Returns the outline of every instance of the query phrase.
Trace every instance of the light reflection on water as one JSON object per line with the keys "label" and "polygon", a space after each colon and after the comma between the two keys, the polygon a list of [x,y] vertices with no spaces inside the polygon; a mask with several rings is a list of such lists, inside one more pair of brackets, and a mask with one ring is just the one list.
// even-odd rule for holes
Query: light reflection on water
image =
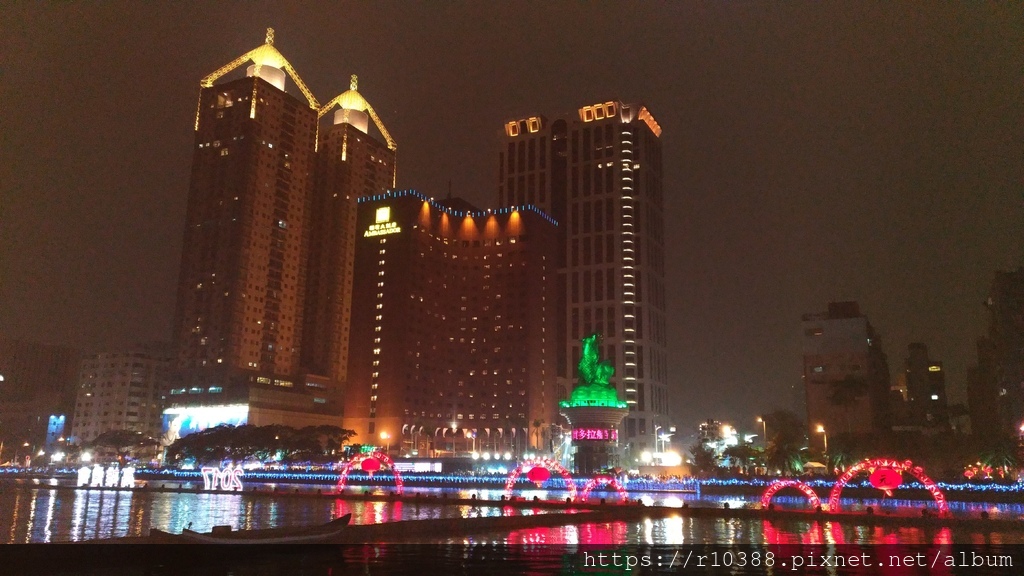
{"label": "light reflection on water", "polygon": [[[188,527],[205,532],[217,525],[231,525],[235,530],[318,524],[352,512],[352,524],[371,524],[407,520],[551,513],[544,510],[445,504],[439,496],[488,499],[499,500],[502,490],[470,490],[410,489],[406,495],[420,494],[423,502],[358,502],[339,499],[247,493],[232,494],[144,492],[54,489],[48,484],[0,483],[0,543],[71,541],[145,535],[151,527],[174,533]],[[716,543],[799,544],[921,543],[1024,544],[1024,532],[984,532],[959,529],[882,526],[855,526],[819,521],[704,518],[675,516],[638,522],[620,522],[528,529],[435,541],[452,543],[567,544],[667,544],[674,545]],[[650,493],[630,496],[669,507],[692,506],[722,507],[726,503],[735,508],[752,505],[756,498]],[[854,510],[874,505],[877,514],[911,514],[923,507],[923,502],[844,500],[843,509]],[[1023,504],[950,503],[956,513],[975,515],[983,509],[1000,518],[1024,516]],[[799,497],[778,497],[774,501],[779,508],[806,508],[807,502]],[[558,499],[561,493],[527,489],[518,495],[525,498]],[[348,492],[361,493],[366,489],[358,487]],[[303,487],[300,491],[315,492],[316,488]],[[611,493],[606,496],[613,502],[619,497]]]}

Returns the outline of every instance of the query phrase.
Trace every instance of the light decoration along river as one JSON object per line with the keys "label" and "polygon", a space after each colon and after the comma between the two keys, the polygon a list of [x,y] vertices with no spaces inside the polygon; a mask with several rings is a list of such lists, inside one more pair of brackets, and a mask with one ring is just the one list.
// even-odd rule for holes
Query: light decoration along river
{"label": "light decoration along river", "polygon": [[[527,477],[530,478],[530,471],[536,468],[542,468],[557,471],[565,481],[566,488],[568,489],[570,498],[575,502],[577,495],[577,489],[570,472],[555,460],[548,458],[537,458],[523,461],[508,475],[504,494],[506,498],[511,497],[517,480],[524,471],[527,472]],[[547,477],[550,478],[550,471]]]}
{"label": "light decoration along river", "polygon": [[203,467],[201,470],[204,483],[204,490],[211,491],[219,490],[234,491],[243,491],[243,486],[241,480],[244,470],[241,468],[230,466],[223,469],[212,467]]}
{"label": "light decoration along river", "polygon": [[343,465],[342,471],[338,477],[337,488],[338,493],[342,492],[347,482],[348,477],[353,467],[358,464],[360,470],[366,472],[372,477],[373,473],[380,470],[383,464],[392,469],[395,485],[395,490],[398,495],[403,494],[404,489],[404,485],[400,471],[396,468],[394,463],[388,455],[382,452],[376,450],[370,453],[357,455]]}
{"label": "light decoration along river", "polygon": [[126,488],[133,488],[135,484],[135,468],[131,466],[121,468],[117,463],[108,465],[105,469],[100,463],[92,466],[83,466],[77,470],[77,487],[85,487]]}
{"label": "light decoration along river", "polygon": [[795,488],[804,494],[808,499],[812,508],[816,509],[822,506],[819,498],[811,486],[804,482],[796,480],[778,480],[770,485],[763,493],[761,499],[761,505],[763,509],[768,509],[771,503],[771,499],[778,491],[788,487]]}
{"label": "light decoration along river", "polygon": [[828,509],[831,512],[838,512],[840,507],[840,498],[842,490],[853,477],[863,471],[873,472],[877,469],[884,468],[900,473],[907,473],[913,476],[919,481],[935,500],[940,516],[949,516],[948,504],[939,485],[925,474],[922,467],[914,465],[911,460],[899,461],[894,459],[876,458],[874,459],[867,459],[847,469],[845,473],[837,479],[830,493]]}

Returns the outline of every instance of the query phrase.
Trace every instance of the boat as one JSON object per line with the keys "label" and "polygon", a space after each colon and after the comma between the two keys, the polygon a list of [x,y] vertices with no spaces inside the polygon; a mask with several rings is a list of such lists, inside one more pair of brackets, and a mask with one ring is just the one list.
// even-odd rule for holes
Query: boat
{"label": "boat", "polygon": [[337,542],[351,521],[351,514],[347,514],[325,524],[311,527],[288,527],[253,530],[232,530],[231,526],[215,526],[210,533],[200,533],[185,528],[179,535],[155,529],[150,530],[150,536],[167,538],[182,543],[209,544],[321,544]]}

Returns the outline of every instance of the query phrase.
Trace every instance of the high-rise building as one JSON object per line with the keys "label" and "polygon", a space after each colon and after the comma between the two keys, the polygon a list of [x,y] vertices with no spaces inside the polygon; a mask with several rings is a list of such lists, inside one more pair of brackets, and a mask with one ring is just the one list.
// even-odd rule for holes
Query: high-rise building
{"label": "high-rise building", "polygon": [[826,435],[848,434],[853,435],[884,434],[890,430],[889,408],[890,376],[886,357],[881,347],[881,339],[856,302],[829,303],[827,313],[804,314],[802,319],[803,335],[803,376],[810,436],[823,444],[824,436],[817,431],[822,427]]}
{"label": "high-rise building", "polygon": [[927,346],[921,343],[911,343],[908,347],[908,355],[905,361],[903,373],[897,379],[901,385],[897,387],[901,394],[891,397],[890,410],[894,430],[933,433],[945,432],[949,430],[950,422],[945,383],[945,374],[942,363],[930,359]]}
{"label": "high-rise building", "polygon": [[149,438],[159,439],[161,435],[163,401],[162,394],[167,383],[168,371],[173,362],[173,353],[166,344],[139,345],[130,350],[92,354],[82,360],[71,437],[74,443],[83,444],[88,443],[104,432],[119,430],[138,432]]}
{"label": "high-rise building", "polygon": [[538,115],[505,123],[499,150],[498,191],[499,205],[535,204],[558,221],[558,307],[560,318],[557,326],[559,390],[562,397],[568,396],[580,356],[580,338],[595,332],[603,335],[601,357],[611,360],[617,371],[610,382],[622,393],[630,409],[620,428],[620,444],[627,448],[626,460],[638,461],[640,453],[656,449],[656,426],[667,426],[669,394],[666,347],[661,129],[648,109],[640,104],[611,101],[587,106],[553,119]]}
{"label": "high-rise building", "polygon": [[[330,387],[340,391],[345,381],[348,362],[350,317],[354,255],[357,197],[384,193],[395,185],[396,144],[371,106],[357,90],[357,78],[352,75],[350,89],[320,107],[318,116],[323,117],[336,106],[330,126],[320,131],[313,199],[313,209],[310,215],[310,242],[302,356],[302,364],[308,371],[328,378]],[[369,134],[369,122],[371,118],[381,136],[380,140]]]}
{"label": "high-rise building", "polygon": [[401,454],[521,453],[530,448],[551,450],[551,425],[556,419],[557,400],[555,396],[556,322],[556,222],[533,206],[481,211],[459,199],[436,201],[414,191],[398,191],[360,198],[358,206],[351,330],[351,350],[345,398],[343,427],[357,431],[356,441],[376,445]]}
{"label": "high-rise building", "polygon": [[79,351],[71,348],[0,337],[0,441],[6,446],[0,456],[0,462],[9,461],[16,453],[20,457],[33,456],[53,440],[69,433],[73,415],[78,367],[81,356]]}
{"label": "high-rise building", "polygon": [[1024,433],[1024,325],[1024,266],[1014,271],[997,271],[985,304],[989,313],[989,325],[988,334],[978,342],[979,366],[972,371],[968,390],[973,432],[989,437]]}
{"label": "high-rise building", "polygon": [[[322,378],[307,377],[300,362],[312,194],[319,104],[273,42],[273,31],[269,30],[266,43],[232,61],[202,80],[195,127],[195,142],[173,337],[177,350],[177,363],[164,420],[171,437],[221,422],[237,423],[303,425],[335,423],[339,407]],[[243,78],[220,80],[251,61]],[[289,76],[302,94],[302,100],[285,91]]]}

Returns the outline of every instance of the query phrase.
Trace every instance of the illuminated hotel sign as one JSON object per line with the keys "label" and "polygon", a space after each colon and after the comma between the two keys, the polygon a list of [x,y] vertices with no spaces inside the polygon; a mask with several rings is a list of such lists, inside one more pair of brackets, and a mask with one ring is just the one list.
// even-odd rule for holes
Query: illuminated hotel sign
{"label": "illuminated hotel sign", "polygon": [[370,237],[381,236],[400,233],[401,229],[397,223],[390,221],[390,207],[381,207],[376,210],[375,224],[372,224],[364,233],[364,237]]}
{"label": "illuminated hotel sign", "polygon": [[572,438],[574,441],[579,440],[618,440],[618,433],[617,429],[587,428],[574,428],[572,431]]}
{"label": "illuminated hotel sign", "polygon": [[244,471],[240,468],[229,467],[222,470],[218,468],[208,467],[203,467],[201,470],[204,483],[204,490],[231,490],[242,491],[241,477]]}

